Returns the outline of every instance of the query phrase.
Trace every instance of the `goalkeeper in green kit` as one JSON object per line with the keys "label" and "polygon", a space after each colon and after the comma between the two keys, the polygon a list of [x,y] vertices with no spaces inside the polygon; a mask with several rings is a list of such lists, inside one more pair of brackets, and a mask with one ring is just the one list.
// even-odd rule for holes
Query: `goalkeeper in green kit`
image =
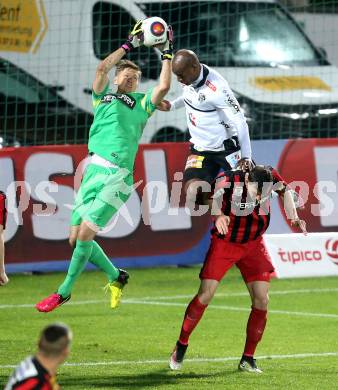
{"label": "goalkeeper in green kit", "polygon": [[[118,307],[123,288],[128,281],[129,276],[127,272],[114,266],[94,238],[98,231],[106,225],[117,211],[128,199],[133,189],[133,168],[139,141],[146,123],[170,88],[171,78],[172,40],[172,31],[170,25],[167,32],[166,42],[157,47],[162,51],[162,68],[158,84],[145,94],[136,92],[141,75],[140,68],[133,62],[126,60],[121,60],[128,52],[142,45],[142,21],[138,21],[135,25],[126,42],[98,65],[93,86],[92,96],[94,112],[94,120],[90,129],[88,148],[91,160],[85,171],[82,182],[75,201],[71,222],[70,242],[74,249],[66,278],[55,292],[35,305],[39,312],[50,312],[70,299],[72,289],[75,282],[88,263],[92,263],[106,273],[109,282],[107,286],[111,293],[111,308]],[[117,91],[113,92],[109,87],[109,81],[108,74],[115,65],[115,72],[114,83],[117,87]]]}

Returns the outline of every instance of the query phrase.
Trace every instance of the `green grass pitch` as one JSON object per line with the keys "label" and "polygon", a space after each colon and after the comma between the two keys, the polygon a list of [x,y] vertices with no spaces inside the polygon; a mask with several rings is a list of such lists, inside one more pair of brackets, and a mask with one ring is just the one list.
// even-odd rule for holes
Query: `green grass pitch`
{"label": "green grass pitch", "polygon": [[99,272],[87,272],[82,275],[75,286],[71,302],[49,314],[38,313],[32,305],[53,291],[63,279],[64,274],[59,273],[39,276],[23,275],[13,275],[9,285],[0,289],[0,388],[6,382],[13,366],[34,350],[38,334],[42,327],[54,321],[63,321],[72,327],[74,335],[71,355],[59,371],[58,381],[63,389],[216,389],[336,389],[338,381],[338,277],[285,280],[272,280],[270,299],[270,312],[266,331],[256,353],[257,361],[264,372],[261,376],[237,372],[238,359],[241,355],[245,338],[245,330],[250,304],[245,286],[237,270],[233,270],[225,277],[216,296],[192,336],[182,371],[172,372],[167,369],[167,361],[177,339],[186,305],[195,293],[199,284],[197,267],[187,268],[130,269],[131,279],[124,292],[123,302],[117,310],[111,310],[102,288],[105,283],[104,275]]}

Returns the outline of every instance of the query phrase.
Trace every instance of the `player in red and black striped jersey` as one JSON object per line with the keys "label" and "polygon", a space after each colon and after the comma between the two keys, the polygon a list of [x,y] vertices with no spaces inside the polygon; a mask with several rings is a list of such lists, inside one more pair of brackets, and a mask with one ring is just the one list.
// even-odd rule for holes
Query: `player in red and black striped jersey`
{"label": "player in red and black striped jersey", "polygon": [[252,308],[247,325],[247,337],[242,358],[239,364],[238,370],[259,373],[263,372],[256,366],[254,355],[257,345],[261,339],[265,328],[267,317],[268,295],[270,276],[274,269],[264,243],[262,235],[269,226],[270,216],[270,198],[273,190],[284,199],[284,207],[286,214],[292,225],[297,226],[306,234],[306,223],[298,218],[292,192],[282,178],[272,167],[256,166],[249,172],[244,172],[240,170],[226,172],[220,175],[215,182],[209,204],[211,212],[216,219],[212,230],[211,243],[200,273],[201,284],[198,293],[189,304],[186,310],[179,339],[171,356],[169,364],[171,369],[181,369],[185,352],[188,346],[189,337],[201,318],[205,310],[212,299],[220,282],[228,270],[234,265],[238,267],[247,286],[252,302]]}
{"label": "player in red and black striped jersey", "polygon": [[28,357],[17,366],[10,378],[4,390],[60,390],[60,387],[56,381],[56,372],[58,367],[62,364],[69,353],[70,349],[70,345],[72,338],[72,333],[66,325],[58,323],[54,323],[44,328],[41,334],[38,345],[38,351],[36,355]]}
{"label": "player in red and black striped jersey", "polygon": [[40,362],[34,357],[28,357],[19,364],[7,385],[5,390],[9,389],[14,390],[59,390],[60,388],[56,382],[56,378],[50,374]]}
{"label": "player in red and black striped jersey", "polygon": [[[229,217],[228,230],[224,238],[227,241],[235,243],[244,243],[259,238],[267,230],[270,220],[270,202],[272,190],[279,195],[283,197],[288,185],[273,167],[261,167],[259,166],[249,172],[244,172],[240,170],[230,171],[222,173],[218,176],[212,188],[213,197],[217,203],[212,206],[222,210],[223,214]],[[295,219],[292,223],[297,224],[300,219]],[[222,205],[218,204],[221,199]],[[264,180],[263,184],[259,180]],[[216,229],[211,233],[215,233]],[[294,192],[290,189],[292,194]]]}
{"label": "player in red and black striped jersey", "polygon": [[0,191],[0,286],[7,284],[9,280],[6,274],[5,269],[5,263],[4,256],[5,258],[4,239],[4,231],[6,227],[7,214],[6,203],[6,196],[4,192]]}

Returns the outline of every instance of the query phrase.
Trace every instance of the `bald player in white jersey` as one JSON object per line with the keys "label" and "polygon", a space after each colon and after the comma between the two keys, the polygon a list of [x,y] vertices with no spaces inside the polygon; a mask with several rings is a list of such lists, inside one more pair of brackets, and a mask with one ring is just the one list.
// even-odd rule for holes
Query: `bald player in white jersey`
{"label": "bald player in white jersey", "polygon": [[190,133],[191,151],[186,163],[184,175],[185,187],[188,200],[194,203],[197,194],[197,203],[206,203],[199,183],[203,181],[212,183],[221,169],[225,171],[238,167],[244,170],[252,168],[251,155],[251,147],[248,127],[246,120],[236,99],[226,80],[217,72],[205,65],[200,63],[195,53],[189,50],[182,49],[175,54],[172,65],[172,69],[178,80],[182,85],[182,95],[172,102],[164,100],[158,108],[163,111],[169,111],[185,107],[188,128]]}

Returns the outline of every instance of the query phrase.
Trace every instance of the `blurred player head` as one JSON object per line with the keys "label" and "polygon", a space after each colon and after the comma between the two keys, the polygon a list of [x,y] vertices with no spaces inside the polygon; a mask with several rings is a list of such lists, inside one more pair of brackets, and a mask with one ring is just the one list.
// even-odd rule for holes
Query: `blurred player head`
{"label": "blurred player head", "polygon": [[173,73],[177,76],[177,80],[181,83],[188,85],[192,84],[199,76],[201,68],[201,65],[197,56],[193,51],[184,49],[180,49],[182,50],[177,51],[173,58],[172,65],[172,69]]}
{"label": "blurred player head", "polygon": [[124,93],[128,93],[135,92],[138,86],[139,81],[141,77],[141,71],[138,65],[131,61],[127,60],[120,60],[116,65],[114,84],[117,85],[118,92]]}
{"label": "blurred player head", "polygon": [[38,344],[38,355],[46,359],[54,360],[61,364],[66,358],[69,355],[72,338],[72,333],[70,329],[64,324],[60,323],[54,323],[44,328],[41,333]]}
{"label": "blurred player head", "polygon": [[255,198],[258,200],[265,197],[269,196],[272,190],[273,182],[273,177],[271,171],[267,167],[260,165],[256,165],[250,172],[246,174],[246,182],[245,182],[249,196],[253,199]]}

